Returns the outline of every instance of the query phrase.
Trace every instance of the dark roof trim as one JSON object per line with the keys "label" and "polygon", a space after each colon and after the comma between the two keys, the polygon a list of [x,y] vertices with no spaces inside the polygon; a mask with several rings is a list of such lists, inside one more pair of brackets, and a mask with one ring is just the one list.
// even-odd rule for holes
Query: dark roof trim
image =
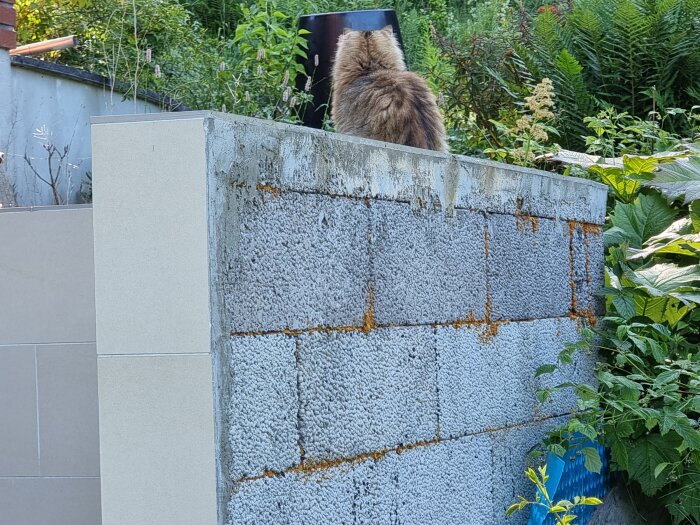
{"label": "dark roof trim", "polygon": [[[66,78],[79,82],[93,85],[107,89],[112,89],[112,83],[108,78],[73,67],[29,57],[25,56],[10,56],[12,66],[16,66],[38,71],[43,73]],[[150,102],[163,108],[168,111],[190,111],[188,107],[178,101],[167,96],[161,95],[150,90],[146,90],[140,89],[137,94],[138,98]],[[127,84],[119,81],[114,83],[113,87],[116,92],[123,93],[127,92],[131,87]]]}

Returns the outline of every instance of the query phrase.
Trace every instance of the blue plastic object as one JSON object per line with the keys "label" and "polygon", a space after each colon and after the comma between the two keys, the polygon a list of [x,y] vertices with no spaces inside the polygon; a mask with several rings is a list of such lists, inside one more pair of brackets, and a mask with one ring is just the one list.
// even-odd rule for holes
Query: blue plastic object
{"label": "blue plastic object", "polygon": [[[547,456],[546,462],[548,479],[546,486],[549,495],[553,502],[564,500],[573,501],[575,496],[596,497],[602,499],[609,490],[609,484],[608,463],[606,450],[598,443],[586,439],[569,450],[566,455],[562,458],[550,452]],[[596,448],[602,459],[602,467],[599,474],[589,472],[584,466],[584,457],[580,450],[586,447]],[[553,515],[548,513],[546,508],[533,504],[528,525],[556,525],[556,521]],[[576,508],[573,513],[577,516],[575,523],[579,525],[586,525],[591,518],[596,506],[582,506]],[[586,438],[577,434],[572,441],[576,442]]]}

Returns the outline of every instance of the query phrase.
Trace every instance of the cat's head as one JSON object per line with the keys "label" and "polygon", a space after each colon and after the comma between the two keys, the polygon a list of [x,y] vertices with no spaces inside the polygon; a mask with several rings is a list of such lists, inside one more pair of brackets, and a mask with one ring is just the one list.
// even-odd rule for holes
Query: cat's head
{"label": "cat's head", "polygon": [[392,26],[387,26],[380,30],[372,31],[359,31],[346,29],[339,38],[336,55],[336,62],[342,62],[350,66],[358,66],[362,69],[369,70],[386,69],[405,70],[404,56],[393,32]]}

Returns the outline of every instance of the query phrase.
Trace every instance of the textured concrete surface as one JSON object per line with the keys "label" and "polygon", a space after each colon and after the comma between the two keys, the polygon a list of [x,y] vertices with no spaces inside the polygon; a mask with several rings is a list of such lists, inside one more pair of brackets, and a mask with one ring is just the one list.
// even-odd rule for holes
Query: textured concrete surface
{"label": "textured concrete surface", "polygon": [[228,272],[224,285],[226,309],[231,330],[240,332],[305,328],[315,326],[362,325],[368,297],[369,254],[367,248],[369,225],[369,209],[361,200],[292,193],[280,195],[262,193],[257,199],[239,202],[240,210],[239,222],[230,227],[236,228],[237,244],[232,247],[228,265],[233,271]]}
{"label": "textured concrete surface", "polygon": [[505,524],[504,509],[521,494],[531,494],[523,475],[526,454],[558,416],[575,406],[572,395],[563,395],[544,407],[534,399],[537,388],[591,376],[592,357],[551,376],[533,377],[538,366],[554,362],[566,343],[577,339],[579,316],[587,315],[588,303],[573,304],[575,286],[585,298],[601,282],[592,275],[601,269],[602,256],[590,231],[604,219],[605,188],[588,182],[485,162],[235,117],[206,115],[211,227],[221,288],[222,324],[233,336],[223,376],[228,419],[222,464],[228,495],[221,499],[227,524]]}
{"label": "textured concrete surface", "polygon": [[267,470],[281,471],[298,463],[300,458],[297,435],[297,375],[295,359],[296,344],[294,338],[283,335],[268,335],[264,336],[234,338],[230,341],[225,370],[230,374],[227,400],[228,444],[231,461],[228,475],[233,479],[255,475]]}
{"label": "textured concrete surface", "polygon": [[379,324],[422,324],[453,321],[466,318],[483,319],[485,315],[486,295],[485,252],[484,248],[485,224],[483,214],[464,210],[455,210],[451,217],[440,211],[412,211],[407,203],[374,201],[372,205],[372,237],[371,250],[373,262],[375,317]]}
{"label": "textured concrete surface", "polygon": [[455,156],[322,131],[236,116],[208,112],[190,113],[206,120],[210,135],[215,139],[208,149],[214,153],[210,167],[214,170],[225,170],[230,179],[248,186],[267,185],[286,190],[397,200],[417,205],[438,205],[447,211],[454,208],[477,209],[491,212],[513,214],[517,211],[534,216],[567,219],[600,224],[604,221],[606,200],[602,185],[589,181],[462,156]]}
{"label": "textured concrete surface", "polygon": [[510,215],[490,215],[488,219],[489,241],[488,274],[492,306],[491,319],[536,319],[566,315],[570,308],[569,237],[565,222],[546,219],[524,219]]}
{"label": "textured concrete surface", "polygon": [[604,287],[604,250],[602,228],[595,225],[570,224],[571,254],[573,261],[573,281],[572,300],[575,304],[576,309],[580,311],[589,311],[595,314],[601,314],[604,310],[604,303],[602,298],[594,296],[594,292]]}
{"label": "textured concrete surface", "polygon": [[[442,327],[437,329],[438,369],[438,389],[440,393],[440,427],[443,436],[457,436],[529,421],[543,415],[534,394],[541,383],[535,378],[535,371],[540,365],[555,362],[556,355],[570,339],[576,340],[576,322],[568,319],[543,319],[537,321],[505,324],[499,328],[496,335],[484,334],[483,329]],[[570,400],[568,405],[560,400],[554,406],[548,407],[549,414],[566,412],[572,408]]]}
{"label": "textured concrete surface", "polygon": [[431,330],[428,326],[377,330],[369,334],[353,333],[312,334],[300,337],[299,345],[300,432],[303,447],[308,459],[326,459],[352,456],[362,453],[435,438],[437,426],[437,404],[435,348]]}
{"label": "textured concrete surface", "polygon": [[[239,117],[204,112],[158,118],[147,124],[154,138],[160,126],[204,129],[205,151],[206,195],[197,192],[190,214],[207,213],[210,332],[216,422],[218,517],[219,524],[490,525],[505,523],[504,510],[519,494],[532,495],[524,476],[525,454],[571,406],[573,399],[565,396],[544,407],[538,406],[533,395],[537,387],[589,375],[594,358],[586,359],[552,377],[533,378],[537,365],[554,362],[567,341],[576,339],[578,323],[590,313],[574,301],[578,291],[585,297],[597,287],[601,256],[591,232],[604,220],[606,187],[587,181],[493,163]],[[142,386],[141,397],[149,399],[155,392]],[[204,174],[197,171],[189,182],[202,182]],[[126,122],[100,123],[115,129]]]}
{"label": "textured concrete surface", "polygon": [[491,494],[483,489],[491,485],[491,442],[486,436],[476,436],[400,452],[389,452],[379,458],[338,465],[321,472],[301,472],[279,477],[261,479],[239,485],[229,497],[227,524],[265,525],[275,523],[286,523],[292,525],[333,525],[363,523],[375,525],[403,524],[408,525],[443,525],[488,523],[492,511]]}

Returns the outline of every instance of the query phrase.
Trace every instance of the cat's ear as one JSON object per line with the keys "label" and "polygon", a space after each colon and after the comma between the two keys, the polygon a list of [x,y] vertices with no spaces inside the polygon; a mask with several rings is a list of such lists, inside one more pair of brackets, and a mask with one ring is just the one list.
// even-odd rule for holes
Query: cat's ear
{"label": "cat's ear", "polygon": [[387,35],[392,35],[393,33],[393,26],[389,25],[388,25],[381,29],[382,32],[389,34]]}

